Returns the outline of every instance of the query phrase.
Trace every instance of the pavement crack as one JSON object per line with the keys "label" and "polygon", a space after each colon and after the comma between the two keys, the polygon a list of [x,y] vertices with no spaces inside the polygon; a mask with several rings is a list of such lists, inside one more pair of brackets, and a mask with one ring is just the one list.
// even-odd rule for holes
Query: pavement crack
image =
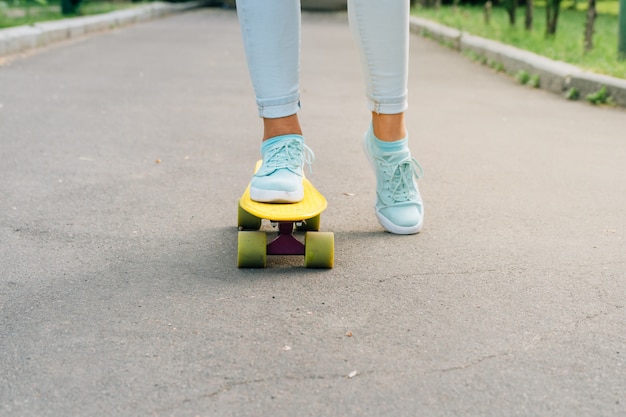
{"label": "pavement crack", "polygon": [[236,387],[267,382],[275,382],[282,379],[292,381],[319,380],[343,378],[348,378],[347,374],[329,374],[325,375],[306,375],[296,376],[292,375],[278,376],[270,378],[264,378],[245,380],[225,383],[217,390],[204,396],[205,397],[215,397]]}
{"label": "pavement crack", "polygon": [[231,390],[236,387],[265,382],[272,380],[274,378],[258,378],[260,379],[242,380],[243,381],[228,382],[222,385],[220,388],[213,392],[197,397],[198,398],[211,398],[216,397],[222,394]]}
{"label": "pavement crack", "polygon": [[[269,378],[247,379],[236,381],[232,381],[226,382],[214,391],[201,395],[196,396],[192,398],[185,398],[178,403],[182,404],[191,403],[203,399],[217,398],[223,394],[228,392],[237,387],[268,382],[275,382],[281,380],[297,381],[316,380],[339,379],[351,379],[348,374],[323,374],[321,375],[305,375],[297,376],[291,375],[271,377]],[[158,410],[160,412],[174,409],[179,405],[171,405],[171,406]],[[360,371],[357,375],[361,375]]]}
{"label": "pavement crack", "polygon": [[503,353],[498,353],[481,357],[469,362],[462,364],[445,368],[434,370],[434,372],[444,373],[449,372],[467,369],[479,365],[484,362],[489,360],[512,355],[512,353],[508,352],[501,352]]}

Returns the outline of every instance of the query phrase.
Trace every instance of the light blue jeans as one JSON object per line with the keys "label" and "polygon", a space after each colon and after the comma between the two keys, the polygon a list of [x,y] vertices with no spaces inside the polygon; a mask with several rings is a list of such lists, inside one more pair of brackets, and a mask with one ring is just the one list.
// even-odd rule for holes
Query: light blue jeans
{"label": "light blue jeans", "polygon": [[[300,54],[300,0],[237,0],[237,8],[249,70],[255,92],[260,118],[276,118],[294,115],[300,108],[299,76]],[[397,114],[405,111],[407,107],[408,49],[409,37],[409,0],[348,0],[348,10],[350,26],[360,52],[369,110],[383,114]]]}

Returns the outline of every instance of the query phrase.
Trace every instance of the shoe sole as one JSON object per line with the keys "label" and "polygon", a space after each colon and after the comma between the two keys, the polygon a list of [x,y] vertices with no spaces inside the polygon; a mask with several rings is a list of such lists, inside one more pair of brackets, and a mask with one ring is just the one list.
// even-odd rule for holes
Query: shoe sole
{"label": "shoe sole", "polygon": [[[405,235],[416,234],[420,232],[423,226],[424,215],[423,212],[419,223],[414,226],[399,226],[392,222],[378,211],[375,201],[375,212],[380,225],[387,231],[394,234]],[[365,154],[376,176],[377,169],[376,165],[368,149],[368,142],[367,140],[368,132],[366,132],[363,139],[362,143]]]}
{"label": "shoe sole", "polygon": [[393,223],[384,216],[376,209],[376,215],[379,222],[383,228],[389,232],[394,234],[405,235],[416,234],[420,232],[422,228],[423,224],[423,214],[421,220],[417,225],[405,227],[406,226],[399,226]]}
{"label": "shoe sole", "polygon": [[304,190],[302,189],[291,192],[287,191],[268,190],[251,187],[250,190],[250,196],[251,200],[264,203],[296,203],[302,201],[304,198]]}

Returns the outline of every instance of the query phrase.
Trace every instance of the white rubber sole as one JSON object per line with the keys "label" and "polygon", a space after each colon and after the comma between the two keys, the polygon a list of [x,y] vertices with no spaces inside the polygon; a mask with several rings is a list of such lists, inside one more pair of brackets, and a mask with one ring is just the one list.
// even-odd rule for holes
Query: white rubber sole
{"label": "white rubber sole", "polygon": [[250,198],[254,201],[266,203],[296,203],[302,201],[304,198],[304,192],[303,188],[292,192],[286,191],[269,190],[250,187]]}
{"label": "white rubber sole", "polygon": [[417,225],[405,227],[406,226],[399,226],[393,223],[385,217],[376,209],[376,215],[379,222],[384,229],[389,232],[394,234],[405,235],[416,234],[420,232],[423,226],[423,214],[420,221]]}

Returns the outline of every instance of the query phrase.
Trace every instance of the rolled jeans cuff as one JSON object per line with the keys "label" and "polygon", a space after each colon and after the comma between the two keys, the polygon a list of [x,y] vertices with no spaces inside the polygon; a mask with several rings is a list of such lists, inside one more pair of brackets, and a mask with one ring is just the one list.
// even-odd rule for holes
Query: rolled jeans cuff
{"label": "rolled jeans cuff", "polygon": [[297,113],[301,108],[299,92],[283,97],[264,99],[257,98],[256,101],[258,107],[259,117],[264,118],[278,118],[290,116]]}
{"label": "rolled jeans cuff", "polygon": [[384,98],[374,97],[368,95],[368,109],[373,112],[379,114],[396,114],[401,113],[406,111],[408,107],[407,94],[403,94],[405,95],[394,97],[388,97]]}

